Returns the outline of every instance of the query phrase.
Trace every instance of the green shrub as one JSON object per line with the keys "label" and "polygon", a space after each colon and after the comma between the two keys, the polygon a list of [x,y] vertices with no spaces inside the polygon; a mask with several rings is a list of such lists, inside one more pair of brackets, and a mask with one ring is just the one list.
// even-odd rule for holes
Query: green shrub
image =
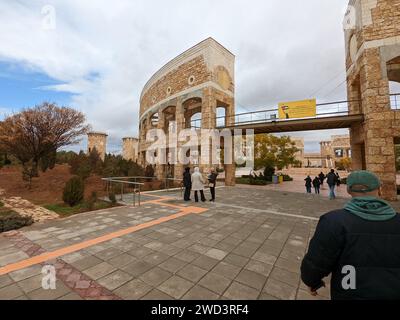
{"label": "green shrub", "polygon": [[283,181],[293,181],[293,178],[286,174],[284,174],[283,177]]}
{"label": "green shrub", "polygon": [[86,205],[87,209],[91,211],[94,210],[96,202],[97,202],[97,193],[94,191],[93,191],[88,199],[87,198]]}
{"label": "green shrub", "polygon": [[79,203],[81,203],[84,197],[84,184],[83,180],[79,177],[72,177],[66,184],[63,193],[63,201],[67,204],[71,206],[71,207],[76,205]]}
{"label": "green shrub", "polygon": [[4,203],[0,201],[0,207],[3,207],[4,205]]}
{"label": "green shrub", "polygon": [[111,202],[113,205],[117,203],[116,197],[115,193],[109,193],[108,197]]}
{"label": "green shrub", "polygon": [[31,217],[19,215],[18,213],[11,211],[6,212],[0,213],[0,232],[4,232],[21,228],[25,226],[30,226],[33,222],[33,221]]}

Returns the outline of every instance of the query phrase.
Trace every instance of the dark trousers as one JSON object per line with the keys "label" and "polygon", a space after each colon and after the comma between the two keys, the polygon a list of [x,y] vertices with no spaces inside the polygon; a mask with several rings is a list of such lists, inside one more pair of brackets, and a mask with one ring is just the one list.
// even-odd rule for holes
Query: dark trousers
{"label": "dark trousers", "polygon": [[190,201],[190,199],[191,187],[185,187],[184,196],[184,200],[186,201]]}
{"label": "dark trousers", "polygon": [[320,194],[320,187],[315,187],[315,192],[316,194]]}
{"label": "dark trousers", "polygon": [[215,187],[210,187],[211,196],[211,200],[215,200]]}
{"label": "dark trousers", "polygon": [[311,186],[306,186],[306,189],[307,193],[312,193]]}
{"label": "dark trousers", "polygon": [[[204,202],[206,201],[205,197],[204,192],[205,191],[201,190],[200,189],[201,201]],[[195,202],[199,202],[198,195],[198,191],[196,191],[198,190],[194,191],[195,198]]]}

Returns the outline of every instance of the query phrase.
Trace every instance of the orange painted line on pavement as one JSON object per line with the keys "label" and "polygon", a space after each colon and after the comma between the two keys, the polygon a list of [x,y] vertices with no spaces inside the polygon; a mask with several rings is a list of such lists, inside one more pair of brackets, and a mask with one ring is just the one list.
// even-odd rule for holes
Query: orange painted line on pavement
{"label": "orange painted line on pavement", "polygon": [[64,255],[72,253],[103,242],[107,241],[144,229],[194,213],[201,213],[206,211],[209,209],[196,207],[182,207],[180,212],[169,216],[159,218],[142,224],[117,231],[89,240],[84,241],[70,246],[36,256],[14,263],[10,264],[0,268],[0,275],[2,275],[29,267]]}

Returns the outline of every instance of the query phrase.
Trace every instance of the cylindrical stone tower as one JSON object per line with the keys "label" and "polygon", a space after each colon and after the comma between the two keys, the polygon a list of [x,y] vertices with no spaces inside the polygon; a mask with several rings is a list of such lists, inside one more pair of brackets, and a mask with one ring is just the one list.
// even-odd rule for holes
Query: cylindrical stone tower
{"label": "cylindrical stone tower", "polygon": [[138,155],[139,141],[137,138],[131,137],[126,137],[122,139],[123,141],[123,152],[122,152],[124,160],[131,160],[135,162],[138,160]]}
{"label": "cylindrical stone tower", "polygon": [[88,133],[88,147],[87,151],[88,155],[93,149],[96,149],[99,154],[101,159],[104,161],[106,152],[107,135],[106,133],[98,132],[92,132]]}

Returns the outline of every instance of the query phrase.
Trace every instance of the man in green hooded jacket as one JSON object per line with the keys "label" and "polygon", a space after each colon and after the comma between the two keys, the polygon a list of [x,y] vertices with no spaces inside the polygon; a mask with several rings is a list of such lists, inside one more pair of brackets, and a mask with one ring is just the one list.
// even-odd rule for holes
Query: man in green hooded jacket
{"label": "man in green hooded jacket", "polygon": [[376,175],[368,171],[356,171],[349,175],[347,182],[348,193],[353,197],[343,209],[330,212],[321,217],[314,236],[310,243],[309,249],[303,260],[301,267],[301,278],[308,287],[312,295],[317,295],[317,290],[326,284],[321,280],[331,274],[331,298],[336,300],[355,299],[365,300],[372,299],[400,299],[400,215],[385,201],[379,198],[381,183]]}

